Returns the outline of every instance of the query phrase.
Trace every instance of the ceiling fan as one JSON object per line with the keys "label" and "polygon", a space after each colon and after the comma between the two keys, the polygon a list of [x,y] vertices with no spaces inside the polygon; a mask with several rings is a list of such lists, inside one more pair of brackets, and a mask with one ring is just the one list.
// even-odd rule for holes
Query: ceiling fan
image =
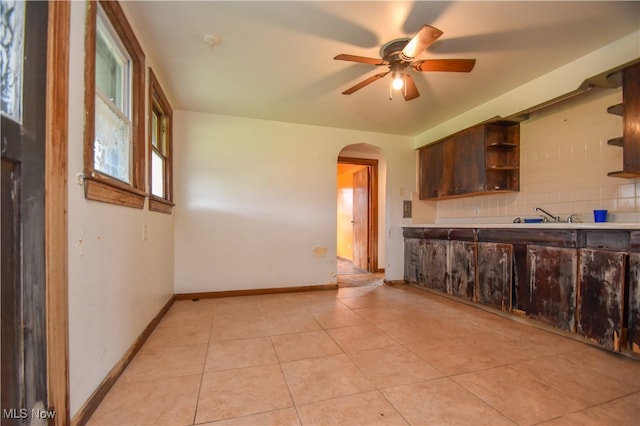
{"label": "ceiling fan", "polygon": [[349,95],[378,80],[391,73],[393,78],[390,89],[403,89],[403,95],[406,101],[417,98],[419,94],[412,76],[408,73],[408,68],[421,72],[428,71],[463,72],[470,72],[475,64],[475,59],[430,59],[416,60],[414,59],[444,33],[440,30],[428,25],[424,25],[412,38],[402,38],[390,41],[381,47],[380,52],[381,59],[345,54],[338,54],[334,59],[354,62],[365,63],[377,66],[387,66],[388,70],[374,75],[366,79],[346,90],[342,94]]}

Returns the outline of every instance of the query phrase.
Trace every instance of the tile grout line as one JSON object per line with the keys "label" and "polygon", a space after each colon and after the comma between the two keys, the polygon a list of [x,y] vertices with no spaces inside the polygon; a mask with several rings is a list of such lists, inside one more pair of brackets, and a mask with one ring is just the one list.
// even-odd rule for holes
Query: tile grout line
{"label": "tile grout line", "polygon": [[200,402],[200,398],[204,377],[209,351],[211,344],[211,334],[213,330],[213,325],[215,318],[215,305],[212,309],[211,321],[209,327],[209,337],[207,341],[207,347],[200,377],[200,381],[197,394],[195,410],[194,411],[192,425],[197,425],[196,420],[199,406]]}

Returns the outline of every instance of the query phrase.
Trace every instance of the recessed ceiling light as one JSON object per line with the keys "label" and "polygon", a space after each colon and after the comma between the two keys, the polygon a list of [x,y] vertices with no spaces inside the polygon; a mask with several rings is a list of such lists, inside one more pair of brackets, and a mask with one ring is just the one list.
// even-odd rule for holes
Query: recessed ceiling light
{"label": "recessed ceiling light", "polygon": [[219,35],[211,33],[208,33],[204,34],[202,39],[204,43],[212,47],[217,46],[221,44],[222,40]]}

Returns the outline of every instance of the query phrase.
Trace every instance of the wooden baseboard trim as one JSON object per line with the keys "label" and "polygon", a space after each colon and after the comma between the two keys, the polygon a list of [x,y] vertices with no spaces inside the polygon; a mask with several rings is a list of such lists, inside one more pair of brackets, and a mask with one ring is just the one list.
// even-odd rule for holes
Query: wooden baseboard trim
{"label": "wooden baseboard trim", "polygon": [[385,285],[392,286],[405,285],[408,283],[404,280],[386,280],[386,279],[382,281]]}
{"label": "wooden baseboard trim", "polygon": [[133,358],[143,345],[169,309],[176,298],[172,296],[155,317],[151,321],[128,350],[118,362],[111,370],[92,394],[78,411],[72,418],[71,425],[82,425],[86,424],[104,398]]}
{"label": "wooden baseboard trim", "polygon": [[175,295],[175,300],[187,300],[213,298],[232,297],[241,296],[258,295],[275,294],[301,292],[315,291],[338,290],[338,284],[323,284],[325,285],[301,286],[257,289],[237,290],[233,290],[213,292],[180,293]]}

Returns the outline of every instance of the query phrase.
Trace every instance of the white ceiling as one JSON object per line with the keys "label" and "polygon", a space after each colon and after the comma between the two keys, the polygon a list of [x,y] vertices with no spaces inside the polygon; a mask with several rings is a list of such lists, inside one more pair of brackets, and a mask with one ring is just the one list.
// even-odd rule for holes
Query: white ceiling
{"label": "white ceiling", "polygon": [[[611,2],[498,2],[304,1],[147,1],[124,2],[124,7],[175,109],[406,135],[415,135],[637,30],[640,26],[640,1]],[[382,70],[371,65],[332,60],[334,56],[341,53],[378,58],[380,46],[393,39],[412,36],[424,24],[430,24],[445,33],[418,58],[474,58],[478,61],[472,73],[423,72],[413,74],[421,97],[408,102],[398,93],[389,101],[389,75],[351,95],[341,95],[342,91]],[[210,47],[201,40],[204,33],[216,33],[222,38],[222,45]]]}

